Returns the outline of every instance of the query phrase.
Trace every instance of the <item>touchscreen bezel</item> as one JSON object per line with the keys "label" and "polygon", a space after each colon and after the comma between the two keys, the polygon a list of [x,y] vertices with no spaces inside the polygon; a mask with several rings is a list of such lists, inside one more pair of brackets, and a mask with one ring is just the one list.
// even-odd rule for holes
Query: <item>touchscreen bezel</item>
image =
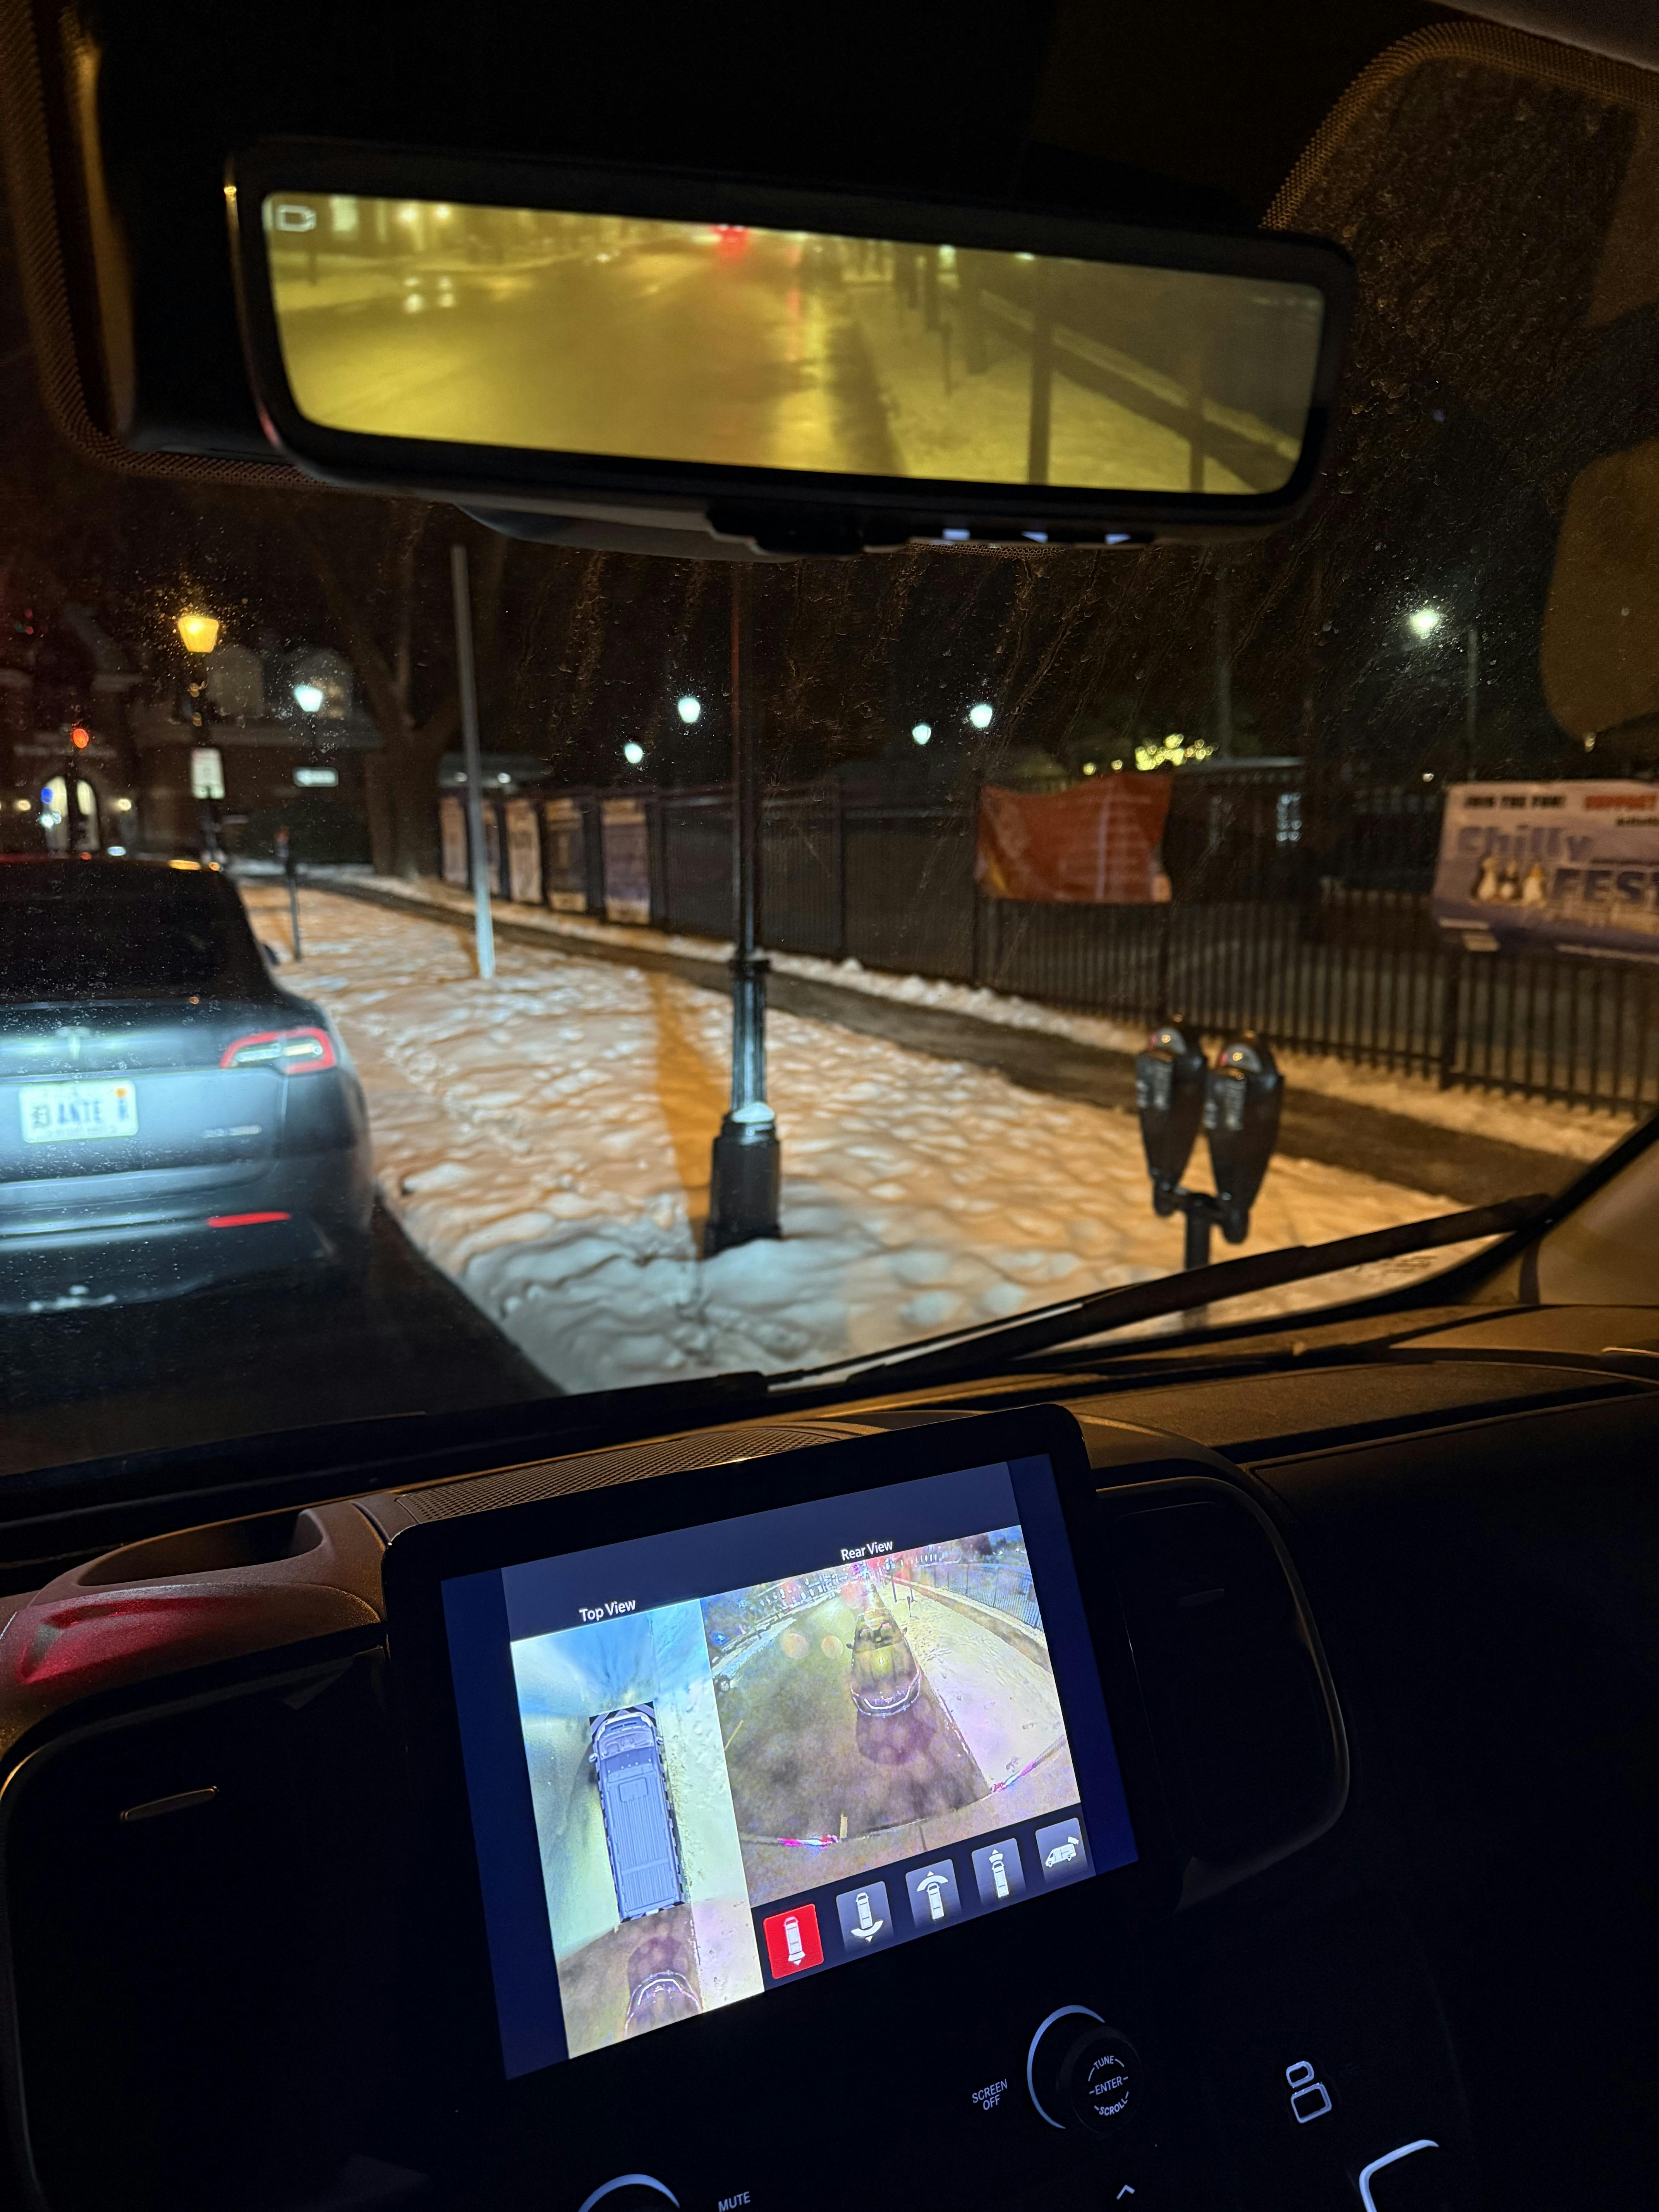
{"label": "touchscreen bezel", "polygon": [[[1046,1454],[1051,1464],[1138,1853],[1136,1860],[1021,1904],[1018,1914],[1120,1929],[1123,1935],[1175,1908],[1180,1883],[1120,1606],[1102,1546],[1106,1527],[1080,1429],[1063,1407],[1045,1406],[1011,1413],[966,1417],[707,1468],[571,1492],[553,1498],[419,1524],[396,1535],[383,1563],[393,1704],[407,1756],[416,1814],[410,1895],[418,1895],[423,1946],[419,1990],[410,1990],[409,2068],[439,2088],[458,2122],[488,2107],[500,2121],[560,2106],[569,2091],[601,2093],[606,2071],[635,2069],[657,2034],[510,2078],[502,2059],[495,1984],[444,1613],[442,1584],[453,1578],[942,1474]],[[744,2033],[750,2019],[773,2034],[841,1974],[768,1987],[763,1998],[714,2012],[671,2039],[684,2061]],[[858,1967],[859,1981],[896,1968],[918,1991],[989,1931],[984,1920],[971,1920],[921,1945],[903,1945]]]}

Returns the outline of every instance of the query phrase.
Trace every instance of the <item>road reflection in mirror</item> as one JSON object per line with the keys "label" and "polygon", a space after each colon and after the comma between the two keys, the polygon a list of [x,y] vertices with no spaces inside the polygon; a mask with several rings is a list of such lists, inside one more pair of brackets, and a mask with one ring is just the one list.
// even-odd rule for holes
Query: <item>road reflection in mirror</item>
{"label": "road reflection in mirror", "polygon": [[883,240],[620,216],[330,195],[271,195],[263,210],[284,368],[299,410],[324,428],[427,441],[908,479],[1237,495],[1273,492],[1288,483],[1303,448],[1324,311],[1317,289],[1289,281]]}

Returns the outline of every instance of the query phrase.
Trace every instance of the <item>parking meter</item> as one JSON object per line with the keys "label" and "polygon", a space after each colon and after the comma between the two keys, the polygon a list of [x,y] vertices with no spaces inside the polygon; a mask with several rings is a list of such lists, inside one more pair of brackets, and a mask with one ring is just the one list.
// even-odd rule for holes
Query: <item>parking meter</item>
{"label": "parking meter", "polygon": [[275,854],[288,884],[293,958],[297,961],[302,957],[295,857],[293,852],[289,832],[286,825],[279,825],[275,833]]}
{"label": "parking meter", "polygon": [[1230,1243],[1241,1243],[1248,1233],[1249,1212],[1272,1159],[1277,1139],[1284,1086],[1269,1048],[1251,1033],[1223,1048],[1206,1079],[1201,1117],[1209,1147],[1222,1232]]}
{"label": "parking meter", "polygon": [[1147,1048],[1135,1057],[1135,1102],[1152,1181],[1155,1212],[1166,1216],[1177,1210],[1175,1196],[1197,1138],[1204,1112],[1206,1092],[1206,1066],[1202,1051],[1182,1028],[1168,1023],[1152,1034]]}

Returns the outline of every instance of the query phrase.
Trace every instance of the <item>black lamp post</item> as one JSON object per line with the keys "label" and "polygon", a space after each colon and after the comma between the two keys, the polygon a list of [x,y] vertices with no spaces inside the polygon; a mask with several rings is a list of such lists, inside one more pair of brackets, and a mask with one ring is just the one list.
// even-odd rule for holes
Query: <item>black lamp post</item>
{"label": "black lamp post", "polygon": [[[221,625],[216,617],[189,611],[178,617],[176,627],[179,637],[199,674],[192,674],[187,681],[191,738],[191,781],[194,787],[198,774],[197,753],[207,745],[205,718],[207,660],[218,642]],[[197,795],[203,851],[210,860],[219,858],[217,819],[214,798],[203,792]]]}
{"label": "black lamp post", "polygon": [[760,885],[760,790],[755,735],[755,710],[749,682],[751,576],[744,564],[733,563],[731,569],[731,702],[732,736],[733,1022],[730,1107],[714,1143],[709,1207],[703,1243],[706,1257],[758,1237],[778,1237],[781,1155],[775,1117],[766,1098],[765,1042],[766,959],[757,950]]}

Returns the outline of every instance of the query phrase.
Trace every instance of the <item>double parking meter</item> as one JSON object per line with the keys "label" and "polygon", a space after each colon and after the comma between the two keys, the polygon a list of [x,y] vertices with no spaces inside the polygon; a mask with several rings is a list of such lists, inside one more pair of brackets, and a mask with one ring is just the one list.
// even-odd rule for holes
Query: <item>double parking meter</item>
{"label": "double parking meter", "polygon": [[[1158,1027],[1135,1060],[1136,1103],[1152,1182],[1154,1210],[1160,1217],[1180,1212],[1186,1218],[1185,1267],[1191,1269],[1209,1264],[1211,1227],[1218,1223],[1230,1243],[1241,1243],[1248,1235],[1249,1213],[1273,1157],[1279,1121],[1284,1084],[1267,1046],[1250,1033],[1224,1048],[1211,1068],[1194,1035],[1182,1025],[1169,1022]],[[1200,1127],[1208,1140],[1215,1194],[1185,1189],[1182,1181]]]}
{"label": "double parking meter", "polygon": [[1179,1202],[1176,1194],[1203,1118],[1206,1091],[1206,1065],[1201,1048],[1181,1027],[1169,1023],[1157,1029],[1135,1061],[1135,1098],[1152,1187],[1154,1210],[1163,1217],[1176,1212]]}
{"label": "double parking meter", "polygon": [[1220,1227],[1228,1243],[1241,1243],[1248,1234],[1249,1213],[1271,1161],[1277,1139],[1283,1097],[1283,1082],[1268,1047],[1253,1035],[1225,1046],[1207,1077],[1201,1119],[1209,1146]]}

